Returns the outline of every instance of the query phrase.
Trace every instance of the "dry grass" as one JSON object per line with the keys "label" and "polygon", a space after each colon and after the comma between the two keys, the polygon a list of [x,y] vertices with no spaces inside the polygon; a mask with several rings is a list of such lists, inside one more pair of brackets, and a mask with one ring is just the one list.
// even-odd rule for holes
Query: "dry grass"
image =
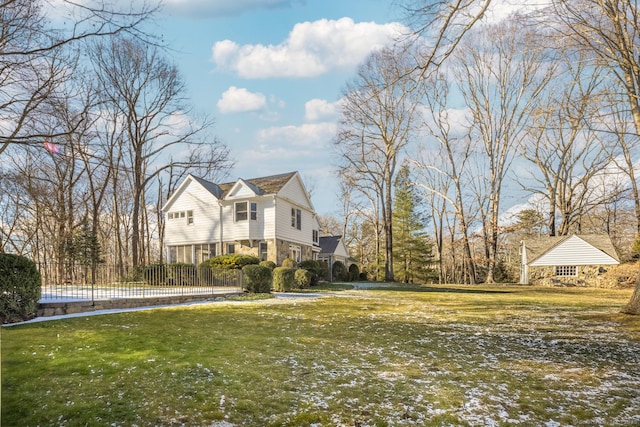
{"label": "dry grass", "polygon": [[2,329],[2,425],[217,426],[317,426],[528,425],[640,425],[640,318],[620,315],[618,311],[630,296],[630,290],[615,290],[450,286],[385,290],[335,291],[321,298],[222,303],[29,324]]}

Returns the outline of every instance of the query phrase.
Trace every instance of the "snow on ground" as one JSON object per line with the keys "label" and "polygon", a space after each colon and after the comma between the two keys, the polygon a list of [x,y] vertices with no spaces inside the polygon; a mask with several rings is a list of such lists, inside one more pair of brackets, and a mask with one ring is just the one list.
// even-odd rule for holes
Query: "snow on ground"
{"label": "snow on ground", "polygon": [[[289,413],[278,414],[279,420],[295,418],[303,408],[325,412],[334,407],[352,408],[355,414],[368,414],[359,418],[353,414],[335,413],[331,421],[333,426],[373,426],[380,420],[391,426],[450,425],[498,426],[505,425],[541,425],[551,427],[574,425],[640,425],[640,343],[636,337],[617,331],[615,323],[595,322],[580,326],[589,330],[576,330],[577,324],[570,314],[559,312],[533,319],[525,315],[512,314],[507,320],[489,326],[448,320],[447,309],[417,307],[400,313],[367,313],[373,335],[376,322],[395,321],[410,328],[413,321],[439,325],[407,344],[405,334],[382,345],[361,344],[341,364],[328,366],[322,357],[307,365],[292,353],[275,362],[290,369],[292,383],[287,386],[301,390],[298,405],[291,407]],[[275,299],[252,301],[257,304],[295,304],[332,294],[278,294]],[[110,310],[34,319],[21,324],[65,318],[174,307],[179,305]],[[530,387],[544,387],[541,399],[546,405],[543,413],[527,410]],[[387,399],[367,400],[364,390],[370,382],[386,384]],[[381,285],[358,283],[359,290],[337,293],[340,297],[376,300],[370,293],[360,291]],[[568,408],[582,408],[593,413],[588,419],[567,422],[561,418]],[[460,406],[442,405],[447,396],[440,398],[442,390],[460,390]],[[245,304],[241,301],[203,301],[183,304],[178,306],[214,304]],[[439,356],[423,349],[440,348],[452,356],[450,361],[437,360]],[[493,370],[497,373],[495,382],[479,381],[474,376]],[[520,381],[521,386],[500,381],[501,370]],[[314,373],[314,383],[304,383],[301,372],[311,369]],[[233,406],[233,398],[221,396],[218,405],[223,409]],[[289,320],[304,318],[304,312],[285,316],[281,313],[269,312],[270,316],[282,316]],[[400,406],[392,401],[398,389],[407,397]],[[216,421],[209,427],[240,427],[227,421]],[[607,411],[620,405],[621,401],[626,406],[614,416]],[[326,353],[331,361],[333,349],[327,346]],[[538,375],[538,384],[529,384]],[[329,393],[325,392],[329,384],[334,385]],[[412,375],[407,375],[407,366],[412,368]]]}

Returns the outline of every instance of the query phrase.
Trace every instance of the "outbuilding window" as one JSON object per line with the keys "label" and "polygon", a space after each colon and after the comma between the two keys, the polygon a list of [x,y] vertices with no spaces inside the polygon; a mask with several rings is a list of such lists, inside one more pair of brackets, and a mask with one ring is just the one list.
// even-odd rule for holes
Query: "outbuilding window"
{"label": "outbuilding window", "polygon": [[556,266],[555,268],[555,272],[557,277],[576,277],[577,275],[577,267],[575,266]]}

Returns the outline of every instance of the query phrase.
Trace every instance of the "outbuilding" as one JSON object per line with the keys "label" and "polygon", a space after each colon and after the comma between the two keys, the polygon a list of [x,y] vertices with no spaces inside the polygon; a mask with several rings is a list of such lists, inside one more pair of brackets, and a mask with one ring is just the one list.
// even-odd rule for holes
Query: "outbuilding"
{"label": "outbuilding", "polygon": [[606,235],[592,234],[588,235],[578,235],[547,237],[523,240],[521,244],[521,260],[520,283],[547,286],[578,286],[599,287],[602,275],[612,266],[620,263],[618,255],[610,237]]}

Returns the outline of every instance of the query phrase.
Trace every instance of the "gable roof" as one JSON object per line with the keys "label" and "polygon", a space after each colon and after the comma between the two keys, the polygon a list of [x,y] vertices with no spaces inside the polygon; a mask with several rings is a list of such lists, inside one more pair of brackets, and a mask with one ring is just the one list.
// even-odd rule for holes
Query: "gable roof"
{"label": "gable roof", "polygon": [[[298,172],[289,172],[281,174],[249,179],[243,179],[241,180],[252,189],[256,195],[262,195],[277,194]],[[224,198],[240,179],[239,180],[218,185],[223,192],[222,197]]]}
{"label": "gable roof", "polygon": [[319,239],[319,245],[321,249],[321,253],[331,254],[334,253],[339,243],[342,236],[320,236]]}
{"label": "gable roof", "polygon": [[217,199],[224,199],[237,184],[244,184],[252,190],[257,195],[262,195],[277,194],[298,172],[289,172],[286,173],[256,178],[250,179],[238,179],[237,181],[221,184],[217,184],[196,176],[189,174],[187,177],[170,196],[162,208],[163,211],[167,210],[189,182],[194,181],[200,185]]}
{"label": "gable roof", "polygon": [[201,186],[209,193],[215,197],[216,199],[220,199],[223,193],[219,186],[213,183],[203,179],[194,176],[189,174],[184,180],[172,193],[162,207],[161,209],[164,213],[171,207],[174,202],[184,190],[191,182],[195,182]]}
{"label": "gable roof", "polygon": [[193,179],[201,185],[208,191],[212,194],[217,198],[219,199],[222,197],[223,193],[222,189],[216,184],[206,180],[192,175],[190,175]]}
{"label": "gable roof", "polygon": [[587,265],[610,264],[619,264],[619,259],[609,235],[590,234],[586,235],[556,236],[552,237],[547,236],[523,241],[523,247],[526,252],[522,254],[528,265],[536,266],[549,265]]}

